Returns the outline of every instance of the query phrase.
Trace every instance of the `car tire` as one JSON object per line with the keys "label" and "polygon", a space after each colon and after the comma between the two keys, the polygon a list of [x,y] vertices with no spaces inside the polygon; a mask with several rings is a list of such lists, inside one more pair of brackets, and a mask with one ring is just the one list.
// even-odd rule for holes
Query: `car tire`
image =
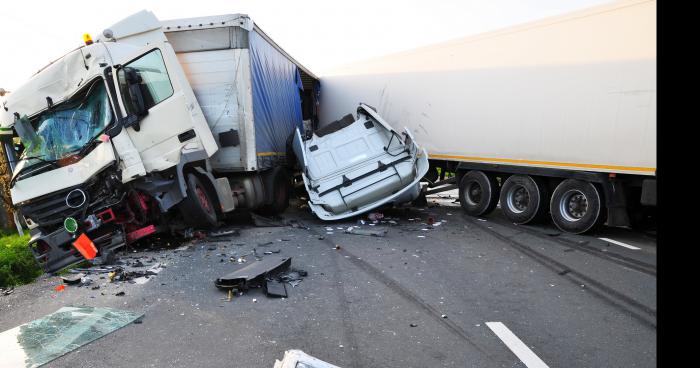
{"label": "car tire", "polygon": [[215,228],[218,224],[218,216],[215,198],[207,186],[203,184],[199,177],[192,173],[186,174],[187,197],[180,203],[179,208],[182,215],[186,223],[190,226],[204,228]]}
{"label": "car tire", "polygon": [[465,212],[472,216],[481,216],[486,215],[495,209],[498,202],[499,194],[499,187],[495,177],[480,171],[473,170],[466,173],[459,182],[459,195],[460,203]]}
{"label": "car tire", "polygon": [[585,181],[573,179],[566,179],[559,184],[554,191],[550,203],[550,211],[553,222],[562,231],[575,234],[580,234],[591,231],[602,223],[604,219],[602,207],[602,198],[598,189],[592,183]]}

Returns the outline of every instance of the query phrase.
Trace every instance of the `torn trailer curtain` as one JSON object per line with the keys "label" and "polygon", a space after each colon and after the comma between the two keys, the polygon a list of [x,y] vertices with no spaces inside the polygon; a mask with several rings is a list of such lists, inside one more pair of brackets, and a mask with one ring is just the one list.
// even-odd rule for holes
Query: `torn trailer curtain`
{"label": "torn trailer curtain", "polygon": [[258,166],[262,168],[270,166],[276,158],[286,155],[287,141],[296,128],[302,129],[301,92],[303,87],[298,67],[255,30],[249,32],[249,43],[252,87],[253,109]]}

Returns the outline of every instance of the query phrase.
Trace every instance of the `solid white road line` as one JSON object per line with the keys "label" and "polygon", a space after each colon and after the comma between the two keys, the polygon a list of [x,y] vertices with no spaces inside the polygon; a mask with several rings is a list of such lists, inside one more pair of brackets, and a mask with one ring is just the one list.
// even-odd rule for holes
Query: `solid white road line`
{"label": "solid white road line", "polygon": [[634,246],[618,241],[607,238],[598,238],[601,240],[614,244],[630,249],[635,250],[640,250],[641,248]]}
{"label": "solid white road line", "polygon": [[548,368],[548,365],[546,364],[533,352],[515,335],[501,322],[486,322],[486,324],[503,342],[528,368]]}

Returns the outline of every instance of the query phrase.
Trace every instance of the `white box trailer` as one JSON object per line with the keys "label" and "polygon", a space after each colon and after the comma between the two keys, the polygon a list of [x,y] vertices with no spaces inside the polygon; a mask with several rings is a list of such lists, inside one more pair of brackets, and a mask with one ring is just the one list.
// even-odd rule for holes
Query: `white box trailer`
{"label": "white box trailer", "polygon": [[435,181],[438,168],[457,172],[452,184],[460,187],[460,200],[467,213],[479,216],[492,211],[500,197],[502,210],[515,223],[526,223],[541,218],[549,211],[555,223],[563,230],[577,233],[587,231],[607,219],[608,225],[637,225],[655,205],[656,141],[656,1],[652,0],[620,1],[538,21],[347,65],[321,76],[321,124],[339,117],[360,101],[374,106],[386,121],[396,127],[407,126],[430,155],[432,169],[426,177]]}

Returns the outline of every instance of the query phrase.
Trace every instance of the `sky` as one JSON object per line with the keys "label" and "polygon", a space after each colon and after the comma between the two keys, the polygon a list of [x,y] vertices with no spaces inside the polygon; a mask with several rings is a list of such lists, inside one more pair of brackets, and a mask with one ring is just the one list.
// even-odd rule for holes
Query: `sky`
{"label": "sky", "polygon": [[0,55],[0,87],[10,91],[19,86],[42,67],[82,44],[82,35],[87,32],[95,39],[106,28],[124,18],[143,9],[152,10],[160,20],[235,13],[249,14],[253,21],[293,57],[318,76],[338,66],[374,57],[484,32],[610,2],[606,0],[357,0],[348,1],[316,0],[202,0],[191,1],[169,0],[80,1],[70,0],[5,0],[0,11],[0,44],[4,52]]}

